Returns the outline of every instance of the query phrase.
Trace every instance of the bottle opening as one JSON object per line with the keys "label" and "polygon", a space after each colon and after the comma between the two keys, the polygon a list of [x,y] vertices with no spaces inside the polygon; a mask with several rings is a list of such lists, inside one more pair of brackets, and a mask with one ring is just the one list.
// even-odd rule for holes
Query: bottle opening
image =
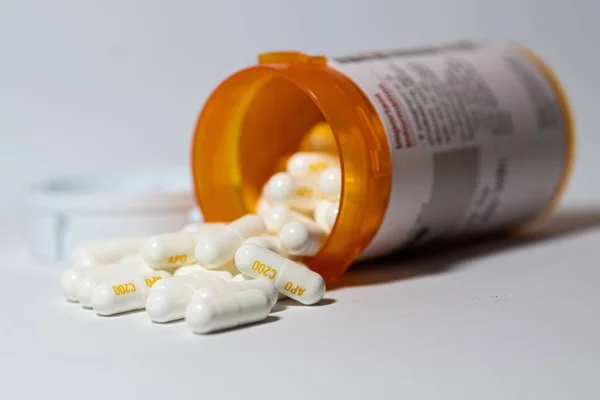
{"label": "bottle opening", "polygon": [[285,163],[287,158],[299,150],[300,145],[306,134],[314,125],[326,119],[310,97],[293,83],[281,77],[274,76],[257,89],[253,100],[248,106],[240,125],[239,150],[239,171],[243,186],[244,202],[249,210],[253,212],[262,188],[265,183],[274,173],[285,170]]}
{"label": "bottle opening", "polygon": [[196,189],[202,210],[212,220],[232,220],[246,213],[253,212],[264,184],[274,173],[283,169],[287,157],[296,152],[306,134],[315,124],[326,120],[312,98],[294,82],[276,74],[247,70],[234,75],[215,91],[203,109],[196,131],[204,133],[196,135],[192,156],[192,162],[196,177]]}
{"label": "bottle opening", "polygon": [[342,188],[338,217],[330,235],[317,255],[303,261],[329,281],[342,274],[374,235],[387,205],[389,186],[389,156],[383,131],[370,104],[349,80],[326,66],[316,66],[294,63],[260,65],[243,70],[229,77],[210,96],[199,118],[192,150],[192,157],[196,194],[201,210],[208,222],[231,221],[247,213],[254,213],[264,184],[275,172],[284,170],[287,157],[299,151],[308,132],[320,122],[327,122],[335,138],[335,145],[342,169]]}

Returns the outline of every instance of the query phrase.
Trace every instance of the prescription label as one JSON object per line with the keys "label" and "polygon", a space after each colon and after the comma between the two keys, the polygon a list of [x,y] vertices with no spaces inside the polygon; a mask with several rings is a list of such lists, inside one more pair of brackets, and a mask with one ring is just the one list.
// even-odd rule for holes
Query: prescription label
{"label": "prescription label", "polygon": [[418,51],[370,53],[366,55],[333,59],[331,66],[348,76],[370,100],[386,130],[392,162],[392,188],[386,213],[381,227],[360,258],[383,255],[408,246],[416,246],[433,241],[502,228],[532,219],[551,201],[559,186],[567,164],[567,129],[559,98],[543,73],[529,57],[512,46],[482,46],[465,43]]}

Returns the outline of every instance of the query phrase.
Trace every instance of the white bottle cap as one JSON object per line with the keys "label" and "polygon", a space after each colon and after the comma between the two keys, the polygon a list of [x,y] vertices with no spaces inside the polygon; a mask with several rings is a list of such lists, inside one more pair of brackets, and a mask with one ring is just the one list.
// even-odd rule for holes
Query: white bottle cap
{"label": "white bottle cap", "polygon": [[29,234],[31,252],[37,260],[46,263],[66,262],[72,249],[78,245],[126,237],[150,235],[180,230],[189,220],[189,213],[195,206],[189,168],[162,168],[98,175],[56,178],[33,186],[30,193]]}

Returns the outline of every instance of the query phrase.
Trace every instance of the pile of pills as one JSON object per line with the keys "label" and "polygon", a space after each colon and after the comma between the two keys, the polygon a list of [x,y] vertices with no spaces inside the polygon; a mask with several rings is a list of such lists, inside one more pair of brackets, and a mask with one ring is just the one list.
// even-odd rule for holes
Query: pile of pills
{"label": "pile of pills", "polygon": [[63,273],[61,280],[62,291],[69,301],[76,302],[100,315],[112,315],[144,309],[151,320],[160,323],[184,319],[195,333],[209,333],[264,320],[279,299],[289,298],[308,306],[321,300],[326,291],[324,279],[301,262],[302,258],[316,255],[336,222],[341,190],[341,171],[332,136],[323,123],[313,129],[302,143],[299,151],[288,158],[284,170],[273,175],[265,184],[255,214],[248,214],[230,223],[189,224],[180,231],[144,238],[128,238],[100,244],[79,246],[71,254],[72,267]]}

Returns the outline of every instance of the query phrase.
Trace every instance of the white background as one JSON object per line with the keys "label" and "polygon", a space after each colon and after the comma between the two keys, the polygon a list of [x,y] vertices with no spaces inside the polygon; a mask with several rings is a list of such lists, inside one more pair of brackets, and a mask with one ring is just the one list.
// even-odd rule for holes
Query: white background
{"label": "white background", "polygon": [[0,0],[0,181],[3,187],[0,205],[1,232],[13,238],[21,234],[24,192],[31,181],[58,174],[120,168],[125,165],[146,166],[188,162],[191,136],[198,112],[209,93],[223,78],[237,69],[253,64],[258,53],[269,50],[290,49],[311,53],[339,55],[363,50],[382,49],[437,43],[459,39],[518,41],[537,51],[555,70],[566,87],[575,111],[579,135],[579,150],[575,175],[569,196],[600,198],[600,189],[594,175],[600,140],[597,134],[597,94],[600,89],[600,56],[596,44],[600,29],[597,18],[600,7],[595,0],[550,1],[546,0],[459,1],[435,0],[406,1],[402,0],[314,0],[162,1]]}
{"label": "white background", "polygon": [[[600,223],[600,185],[596,176],[600,140],[597,127],[600,60],[598,49],[600,3],[594,0],[417,0],[188,1],[126,0],[0,0],[0,235],[5,246],[22,241],[25,193],[30,182],[57,174],[188,163],[190,138],[197,114],[210,91],[228,74],[253,62],[260,51],[287,49],[336,55],[360,51],[420,45],[464,39],[520,42],[534,49],[554,68],[567,90],[575,112],[579,141],[575,174],[566,197],[566,211],[553,220],[554,228],[536,235],[550,239],[515,246],[502,244],[449,255],[389,262],[348,274],[345,288],[330,293],[333,304],[312,309],[288,307],[278,321],[209,338],[193,337],[181,323],[162,327],[149,324],[143,313],[114,319],[101,319],[63,302],[57,288],[57,272],[32,265],[6,250],[2,255],[2,269],[7,287],[0,299],[3,322],[0,331],[0,398],[120,398],[146,398],[171,395],[178,399],[233,395],[253,398],[257,388],[289,398],[426,398],[431,399],[598,398],[599,304],[598,232],[581,230]],[[373,283],[352,287],[357,281]]]}

